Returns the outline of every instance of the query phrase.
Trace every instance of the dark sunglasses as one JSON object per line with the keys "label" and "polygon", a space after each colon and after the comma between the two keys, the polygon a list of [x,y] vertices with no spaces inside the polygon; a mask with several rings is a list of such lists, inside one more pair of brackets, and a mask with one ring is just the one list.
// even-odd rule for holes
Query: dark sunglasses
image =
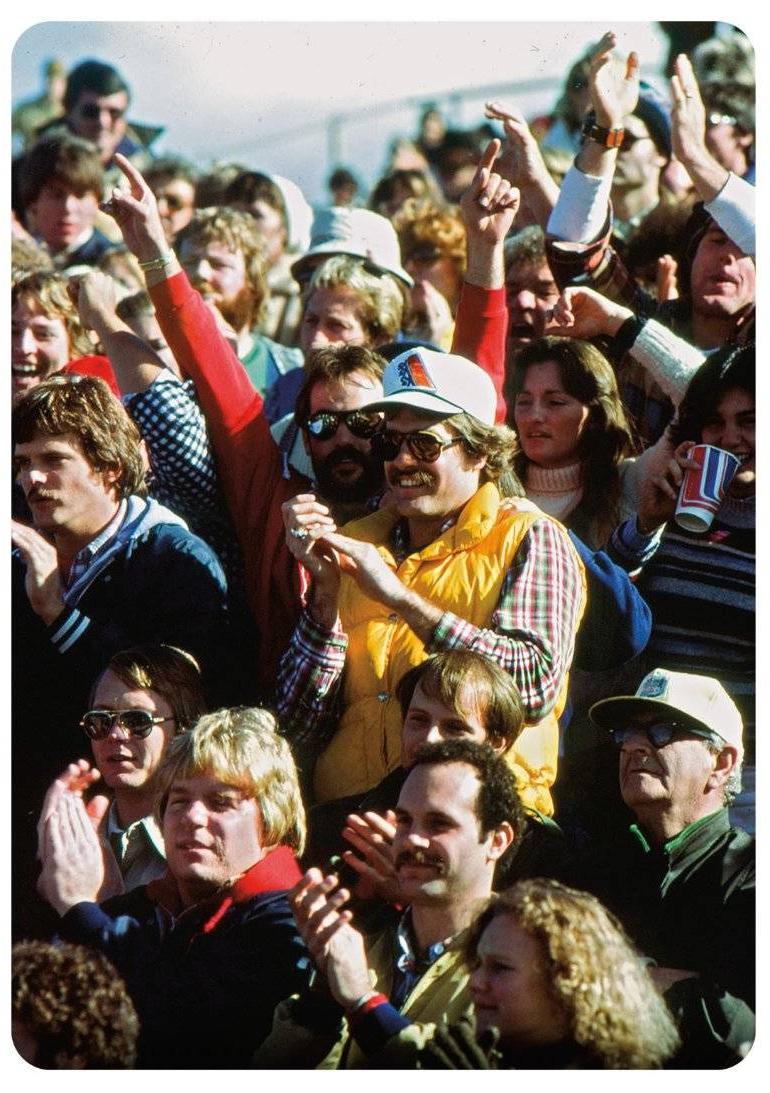
{"label": "dark sunglasses", "polygon": [[100,740],[106,738],[115,725],[126,731],[133,737],[141,739],[146,738],[151,732],[154,726],[174,719],[170,717],[155,717],[148,711],[139,709],[117,710],[95,709],[84,714],[80,724],[89,738],[93,740]]}
{"label": "dark sunglasses", "polygon": [[618,146],[619,152],[627,152],[633,147],[635,143],[641,140],[652,140],[652,138],[649,134],[641,135],[635,135],[629,132],[625,131],[621,142]]}
{"label": "dark sunglasses", "polygon": [[701,736],[705,739],[712,739],[704,733],[700,733],[691,726],[672,722],[665,722],[644,726],[629,726],[613,729],[611,734],[616,747],[621,748],[634,735],[638,733],[645,735],[652,746],[657,749],[668,745],[677,736],[692,735]]}
{"label": "dark sunglasses", "polygon": [[413,458],[421,462],[432,463],[436,462],[444,450],[462,441],[463,437],[457,436],[444,440],[427,431],[405,432],[383,430],[372,437],[372,453],[376,459],[388,462],[396,459],[405,442],[409,452]]}
{"label": "dark sunglasses", "polygon": [[102,108],[96,103],[85,103],[79,107],[79,113],[82,119],[87,120],[96,120],[100,118],[102,111],[108,112],[113,122],[122,118],[126,112],[125,108],[109,107]]}
{"label": "dark sunglasses", "polygon": [[319,440],[326,440],[335,435],[340,425],[344,423],[350,432],[355,436],[362,439],[370,439],[382,424],[382,414],[375,412],[366,412],[358,409],[350,411],[320,411],[311,416],[306,423],[305,427],[312,437]]}

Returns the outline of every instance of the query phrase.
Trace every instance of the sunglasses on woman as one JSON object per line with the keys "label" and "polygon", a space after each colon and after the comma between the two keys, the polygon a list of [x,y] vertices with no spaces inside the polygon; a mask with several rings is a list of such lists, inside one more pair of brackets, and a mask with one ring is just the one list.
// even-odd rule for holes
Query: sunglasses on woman
{"label": "sunglasses on woman", "polygon": [[358,409],[350,411],[320,411],[312,415],[308,420],[305,427],[312,437],[319,440],[326,440],[335,435],[340,425],[344,423],[350,432],[355,436],[362,439],[370,439],[382,423],[382,414],[375,412],[366,412]]}
{"label": "sunglasses on woman", "polygon": [[372,454],[379,460],[389,462],[396,459],[404,443],[413,459],[426,463],[435,463],[444,450],[462,441],[463,438],[459,436],[443,439],[428,431],[402,432],[391,430],[383,430],[372,437]]}
{"label": "sunglasses on woman", "polygon": [[154,716],[148,711],[139,709],[115,710],[95,709],[85,713],[80,723],[86,734],[91,740],[100,740],[106,738],[116,725],[128,733],[133,737],[141,739],[146,738],[151,732],[154,726],[174,719],[170,717],[162,717]]}
{"label": "sunglasses on woman", "polygon": [[628,726],[612,730],[612,738],[617,747],[621,748],[633,735],[640,734],[646,736],[650,744],[656,749],[666,746],[676,737],[691,735],[701,736],[706,739],[712,739],[705,733],[701,733],[692,727],[674,722],[665,722],[644,726]]}

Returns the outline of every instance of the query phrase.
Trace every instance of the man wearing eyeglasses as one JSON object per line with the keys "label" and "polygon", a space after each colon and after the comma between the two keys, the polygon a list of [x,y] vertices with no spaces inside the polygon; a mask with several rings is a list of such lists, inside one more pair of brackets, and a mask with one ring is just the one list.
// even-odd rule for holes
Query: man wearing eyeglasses
{"label": "man wearing eyeglasses", "polygon": [[636,820],[630,831],[613,836],[586,862],[577,863],[572,881],[596,893],[619,917],[642,951],[658,963],[651,971],[675,1014],[684,1022],[683,1036],[690,1066],[731,1065],[723,1051],[735,1051],[752,1019],[746,1007],[754,1008],[754,912],[755,840],[730,824],[728,805],[739,788],[743,755],[742,722],[738,709],[717,679],[656,668],[644,678],[635,695],[607,698],[594,705],[589,713],[594,724],[610,733],[619,752],[619,792]]}
{"label": "man wearing eyeglasses", "polygon": [[553,811],[549,790],[555,776],[557,736],[555,719],[563,708],[568,670],[585,598],[583,568],[564,529],[520,497],[521,488],[509,469],[513,437],[508,429],[495,426],[496,394],[492,380],[469,359],[418,348],[399,355],[384,369],[383,396],[365,409],[385,412],[385,427],[372,436],[373,453],[383,461],[387,494],[383,509],[338,531],[328,507],[307,493],[283,506],[288,546],[313,579],[307,603],[282,662],[277,691],[284,730],[305,760],[317,755],[313,777],[316,800],[323,801],[369,789],[400,762],[401,717],[394,689],[403,674],[430,653],[453,648],[472,648],[494,659],[511,675],[520,690],[529,727],[521,735],[514,764],[525,803],[547,814]]}

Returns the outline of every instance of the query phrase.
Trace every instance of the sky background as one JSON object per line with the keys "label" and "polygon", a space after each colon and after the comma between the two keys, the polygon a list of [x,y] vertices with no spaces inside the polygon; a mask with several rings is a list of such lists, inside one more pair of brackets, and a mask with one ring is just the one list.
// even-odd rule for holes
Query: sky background
{"label": "sky background", "polygon": [[[311,201],[322,200],[329,163],[327,121],[333,115],[355,113],[356,117],[341,125],[340,158],[370,184],[379,176],[392,137],[414,133],[419,106],[402,102],[410,97],[447,103],[446,93],[519,81],[546,81],[545,86],[514,98],[528,116],[552,106],[561,80],[572,61],[609,26],[608,22],[367,23],[363,22],[42,22],[17,32],[11,56],[12,102],[40,93],[42,85],[41,67],[48,58],[59,57],[68,68],[91,56],[118,66],[132,89],[131,118],[167,127],[155,150],[181,153],[204,165],[216,159],[233,159],[249,167],[283,174],[297,181]],[[666,55],[667,41],[655,23],[626,23],[618,26],[620,50],[637,49],[643,64],[659,68]],[[474,126],[482,120],[483,94],[449,107],[450,119],[459,126]]]}

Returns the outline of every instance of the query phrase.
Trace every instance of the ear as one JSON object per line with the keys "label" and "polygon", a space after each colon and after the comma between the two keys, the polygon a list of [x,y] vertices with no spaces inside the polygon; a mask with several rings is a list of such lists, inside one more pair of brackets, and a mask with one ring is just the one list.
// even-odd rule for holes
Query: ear
{"label": "ear", "polygon": [[106,489],[112,489],[117,487],[122,474],[122,467],[114,467],[112,468],[108,468],[102,471],[102,480]]}
{"label": "ear", "polygon": [[512,827],[509,822],[505,821],[491,833],[488,853],[489,859],[497,862],[514,842],[514,835]]}
{"label": "ear", "polygon": [[724,746],[714,760],[714,768],[707,781],[707,789],[718,789],[724,787],[738,763],[738,752],[736,748],[731,746]]}

